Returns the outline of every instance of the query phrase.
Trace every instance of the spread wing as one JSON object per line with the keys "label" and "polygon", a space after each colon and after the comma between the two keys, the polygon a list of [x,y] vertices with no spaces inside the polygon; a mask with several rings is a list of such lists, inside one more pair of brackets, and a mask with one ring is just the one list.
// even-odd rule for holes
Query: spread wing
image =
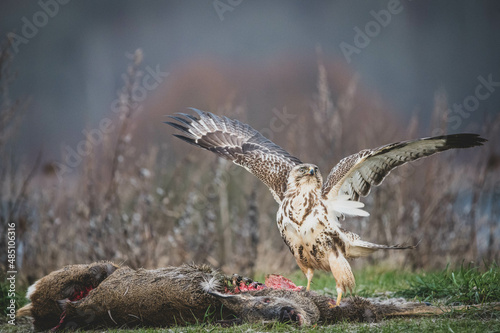
{"label": "spread wing", "polygon": [[476,134],[454,134],[420,139],[390,144],[374,149],[363,150],[356,154],[347,157],[343,159],[332,169],[325,182],[322,189],[322,197],[330,199],[340,195],[347,195],[353,200],[359,200],[359,197],[368,195],[372,186],[379,185],[388,174],[395,168],[405,163],[443,151],[455,148],[467,148],[481,145],[487,140]]}
{"label": "spread wing", "polygon": [[293,156],[248,125],[225,117],[220,117],[211,113],[202,111],[192,108],[199,116],[199,118],[189,114],[179,113],[180,116],[170,116],[176,122],[165,122],[181,131],[183,135],[173,135],[187,142],[213,152],[219,156],[232,161],[236,164],[241,166],[253,174],[268,186],[277,202],[280,203],[286,190],[288,172],[296,165],[302,163],[299,159]]}

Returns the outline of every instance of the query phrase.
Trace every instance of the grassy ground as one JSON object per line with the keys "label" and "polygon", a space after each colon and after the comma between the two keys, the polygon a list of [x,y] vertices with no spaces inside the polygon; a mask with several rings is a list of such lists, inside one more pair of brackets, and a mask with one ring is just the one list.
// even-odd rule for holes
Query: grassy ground
{"label": "grassy ground", "polygon": [[[500,302],[500,269],[496,264],[478,268],[469,264],[453,269],[448,268],[439,272],[426,272],[414,273],[377,267],[369,267],[355,273],[357,281],[356,295],[367,297],[404,297],[408,299],[426,301],[440,306],[476,304],[495,302]],[[352,323],[344,322],[331,326],[323,327],[319,326],[306,328],[299,328],[285,324],[263,325],[245,325],[225,329],[215,326],[202,325],[161,329],[110,330],[110,332],[154,333],[161,332],[256,332],[266,331],[279,332],[297,331],[304,332],[393,332],[397,331],[412,332],[432,331],[436,332],[500,332],[500,311],[485,310],[478,308],[469,310],[453,311],[444,315],[421,318],[404,318],[387,320],[377,323]],[[313,288],[326,294],[334,294],[333,281],[329,274],[319,272],[315,275]],[[0,321],[0,332],[24,332],[30,330],[29,320],[18,320],[18,326],[14,327],[5,324],[5,315]],[[301,272],[289,276],[295,282],[300,285],[304,285],[306,281]],[[257,280],[264,280],[261,275]]]}

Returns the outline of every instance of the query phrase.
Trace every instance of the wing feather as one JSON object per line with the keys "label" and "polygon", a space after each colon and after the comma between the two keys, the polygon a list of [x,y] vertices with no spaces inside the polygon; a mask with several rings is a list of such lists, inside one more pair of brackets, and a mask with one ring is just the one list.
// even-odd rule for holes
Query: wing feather
{"label": "wing feather", "polygon": [[179,113],[175,116],[168,116],[175,121],[166,123],[181,131],[183,135],[173,135],[184,141],[213,152],[223,158],[230,160],[246,169],[257,177],[269,187],[276,201],[280,203],[286,190],[286,184],[289,171],[296,165],[302,163],[299,159],[293,156],[248,125],[225,117],[220,117],[211,113],[202,111],[192,108],[199,118],[185,113]]}
{"label": "wing feather", "polygon": [[379,185],[388,174],[395,168],[405,163],[419,159],[445,150],[457,148],[467,148],[481,145],[487,140],[476,134],[472,134],[464,133],[426,138],[390,144],[385,146],[370,150],[363,150],[356,154],[351,155],[343,159],[332,169],[325,182],[322,189],[322,197],[330,199],[340,195],[347,195],[353,200],[358,200],[360,196],[365,196],[369,194],[371,187]]}

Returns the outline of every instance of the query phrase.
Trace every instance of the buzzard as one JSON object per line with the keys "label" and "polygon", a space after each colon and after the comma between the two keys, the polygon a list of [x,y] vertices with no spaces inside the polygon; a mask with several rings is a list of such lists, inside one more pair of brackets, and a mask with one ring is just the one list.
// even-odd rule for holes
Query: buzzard
{"label": "buzzard", "polygon": [[367,212],[361,209],[365,206],[358,201],[360,197],[368,195],[372,186],[379,185],[391,170],[402,164],[443,151],[454,148],[467,148],[482,145],[486,140],[475,134],[456,134],[439,136],[395,143],[372,149],[366,149],[342,159],[330,172],[324,183],[317,165],[304,163],[268,139],[251,127],[238,121],[192,108],[200,117],[182,113],[170,117],[177,122],[165,122],[181,131],[183,135],[174,135],[189,143],[208,150],[245,168],[268,186],[279,205],[277,216],[277,224],[284,241],[294,256],[298,265],[307,278],[308,291],[315,269],[331,271],[336,281],[337,298],[336,305],[339,304],[343,293],[355,287],[355,280],[347,259],[365,256],[380,249],[406,249],[415,247],[396,245],[392,246],[380,245],[361,240],[358,235],[342,228],[338,220],[345,215],[354,216],[368,216]]}

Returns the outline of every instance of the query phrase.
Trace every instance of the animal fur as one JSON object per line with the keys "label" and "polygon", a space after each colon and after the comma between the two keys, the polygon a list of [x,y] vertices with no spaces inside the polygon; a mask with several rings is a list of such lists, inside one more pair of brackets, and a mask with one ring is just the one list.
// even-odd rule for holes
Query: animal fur
{"label": "animal fur", "polygon": [[18,311],[16,316],[28,316],[33,317],[35,328],[42,330],[49,329],[56,326],[59,322],[62,311],[61,310],[58,301],[69,299],[74,295],[91,288],[95,288],[119,267],[111,262],[98,262],[90,264],[74,265],[68,266],[53,272],[37,281],[27,289],[27,298],[32,302]]}
{"label": "animal fur", "polygon": [[[247,279],[242,279],[237,275],[231,278],[208,266],[187,265],[149,270],[142,269],[134,270],[128,267],[120,267],[108,262],[100,262],[87,265],[72,265],[51,273],[38,281],[30,287],[27,295],[31,303],[17,311],[18,316],[33,316],[35,329],[65,328],[132,327],[138,326],[161,327],[216,321],[223,324],[277,322],[288,322],[306,326],[314,324],[331,324],[340,321],[374,322],[386,317],[401,315],[411,315],[436,312],[435,308],[419,303],[407,303],[397,304],[374,302],[358,297],[347,298],[339,306],[332,308],[335,300],[325,296],[290,285],[288,280],[281,278],[284,284],[268,283],[268,287]],[[291,289],[275,289],[284,286]],[[75,293],[83,297],[79,300]],[[89,294],[82,294],[86,289]],[[271,276],[275,281],[277,276]],[[239,290],[252,290],[246,292]]]}

